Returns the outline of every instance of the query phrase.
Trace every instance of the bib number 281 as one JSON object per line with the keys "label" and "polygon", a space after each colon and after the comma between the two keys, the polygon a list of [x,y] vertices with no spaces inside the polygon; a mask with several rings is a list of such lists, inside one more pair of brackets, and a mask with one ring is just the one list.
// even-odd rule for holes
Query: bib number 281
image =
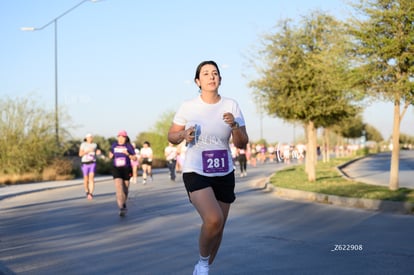
{"label": "bib number 281", "polygon": [[215,173],[226,172],[229,170],[228,163],[228,151],[226,150],[212,150],[208,151],[203,151],[202,153],[203,167],[203,171],[206,173]]}

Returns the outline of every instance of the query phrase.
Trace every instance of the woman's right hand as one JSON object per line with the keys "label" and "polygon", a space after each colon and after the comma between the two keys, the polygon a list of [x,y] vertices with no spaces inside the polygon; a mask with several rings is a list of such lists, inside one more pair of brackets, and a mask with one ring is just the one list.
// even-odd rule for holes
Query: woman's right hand
{"label": "woman's right hand", "polygon": [[185,131],[184,138],[187,144],[192,142],[195,138],[196,129],[195,126],[192,126],[187,129],[183,131]]}
{"label": "woman's right hand", "polygon": [[172,124],[168,133],[168,141],[172,143],[177,145],[184,141],[188,144],[194,140],[195,136],[196,127],[192,126],[186,129],[182,125]]}

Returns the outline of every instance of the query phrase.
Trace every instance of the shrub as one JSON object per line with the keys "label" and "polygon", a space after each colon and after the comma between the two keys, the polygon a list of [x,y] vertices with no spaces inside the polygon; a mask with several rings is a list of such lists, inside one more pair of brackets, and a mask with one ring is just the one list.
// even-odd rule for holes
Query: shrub
{"label": "shrub", "polygon": [[42,177],[43,180],[65,180],[74,178],[73,171],[73,163],[71,160],[62,158],[55,158],[49,166],[48,166],[43,170]]}

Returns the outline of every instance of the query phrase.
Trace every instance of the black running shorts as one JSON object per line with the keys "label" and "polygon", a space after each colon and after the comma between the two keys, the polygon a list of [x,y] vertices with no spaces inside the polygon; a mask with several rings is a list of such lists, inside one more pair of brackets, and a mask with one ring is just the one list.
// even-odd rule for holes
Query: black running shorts
{"label": "black running shorts", "polygon": [[114,179],[119,178],[124,179],[122,180],[127,180],[129,181],[132,176],[132,170],[131,166],[125,166],[123,167],[113,167],[112,170],[112,174]]}
{"label": "black running shorts", "polygon": [[232,203],[235,201],[236,197],[234,192],[235,188],[235,180],[234,171],[233,171],[227,175],[223,176],[209,177],[197,174],[193,172],[187,173],[183,173],[183,180],[188,194],[195,191],[210,187],[212,188],[214,193],[217,200],[226,203]]}

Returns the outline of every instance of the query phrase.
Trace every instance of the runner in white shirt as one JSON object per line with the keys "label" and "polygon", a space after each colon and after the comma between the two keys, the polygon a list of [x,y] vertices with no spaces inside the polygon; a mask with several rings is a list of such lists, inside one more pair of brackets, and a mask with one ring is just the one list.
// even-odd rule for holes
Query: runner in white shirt
{"label": "runner in white shirt", "polygon": [[147,175],[152,181],[153,177],[152,172],[152,167],[153,151],[149,142],[147,141],[143,142],[143,146],[140,151],[140,155],[142,171],[143,175],[143,184],[145,184],[147,179]]}
{"label": "runner in white shirt", "polygon": [[214,61],[204,61],[198,65],[196,70],[195,81],[200,90],[200,95],[183,103],[176,113],[171,127],[168,134],[169,141],[174,144],[178,144],[185,140],[187,144],[186,156],[183,166],[183,179],[190,200],[200,215],[203,222],[200,233],[199,242],[199,248],[200,258],[194,269],[194,274],[208,274],[209,265],[213,262],[220,245],[225,225],[231,204],[235,199],[234,189],[235,185],[234,167],[230,147],[230,138],[237,148],[244,148],[248,142],[248,136],[246,130],[244,118],[237,102],[232,99],[223,97],[217,92],[221,82],[220,70]]}

